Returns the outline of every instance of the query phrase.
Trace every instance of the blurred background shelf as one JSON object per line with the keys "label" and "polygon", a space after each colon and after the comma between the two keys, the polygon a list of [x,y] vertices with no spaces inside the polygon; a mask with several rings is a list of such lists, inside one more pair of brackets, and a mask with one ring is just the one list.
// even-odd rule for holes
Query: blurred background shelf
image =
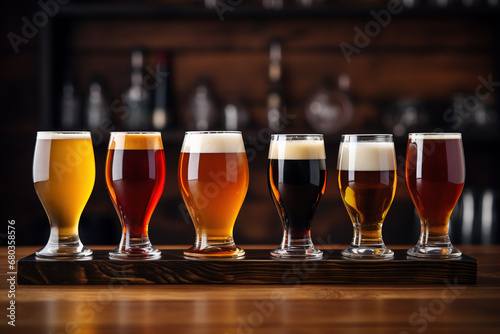
{"label": "blurred background shelf", "polygon": [[[130,85],[130,53],[138,44],[144,48],[144,65],[155,69],[157,52],[168,51],[175,113],[178,122],[162,132],[167,160],[167,177],[164,194],[152,218],[150,232],[153,244],[190,244],[194,239],[194,228],[185,213],[177,186],[176,169],[184,131],[190,129],[182,119],[189,108],[189,100],[199,77],[208,77],[219,114],[225,104],[236,100],[244,104],[251,118],[248,127],[242,129],[247,147],[256,151],[250,162],[250,189],[235,226],[235,240],[241,244],[256,243],[278,244],[281,240],[282,228],[267,188],[267,157],[268,141],[266,104],[269,87],[269,42],[277,37],[282,42],[283,94],[288,112],[296,116],[283,132],[304,133],[316,132],[307,124],[304,107],[325,76],[336,78],[343,72],[350,77],[349,96],[353,101],[354,113],[349,125],[325,138],[327,151],[328,187],[313,224],[313,236],[347,245],[351,238],[351,226],[338,190],[335,168],[341,133],[393,132],[384,122],[397,101],[413,101],[421,105],[428,115],[428,122],[413,130],[420,132],[441,129],[463,132],[467,167],[466,186],[472,195],[456,211],[456,226],[463,226],[464,209],[471,215],[475,238],[463,238],[458,228],[453,233],[458,243],[500,242],[499,230],[491,230],[495,237],[487,240],[480,238],[483,217],[489,217],[484,208],[492,193],[494,204],[498,202],[500,156],[498,152],[500,137],[498,105],[500,90],[495,85],[491,96],[485,101],[497,121],[476,124],[476,112],[462,119],[467,123],[458,127],[455,119],[445,119],[445,112],[450,108],[457,93],[474,97],[481,77],[500,81],[500,14],[498,8],[489,8],[485,0],[470,8],[455,4],[447,8],[431,7],[432,1],[416,1],[415,6],[391,17],[391,22],[347,60],[339,46],[342,42],[355,46],[356,27],[364,31],[366,24],[376,20],[371,13],[386,9],[388,2],[376,0],[348,1],[327,1],[310,8],[299,7],[295,1],[286,1],[281,10],[263,9],[260,1],[246,1],[226,12],[222,22],[215,10],[205,9],[203,1],[74,1],[60,7],[59,11],[28,43],[19,45],[20,52],[15,54],[5,38],[0,45],[3,77],[1,102],[5,109],[2,137],[9,140],[8,155],[17,157],[10,165],[18,177],[7,179],[0,199],[9,206],[20,229],[17,241],[21,244],[44,244],[48,235],[46,216],[33,188],[31,169],[36,130],[60,129],[60,98],[66,71],[70,69],[75,80],[76,94],[86,97],[93,75],[100,75],[109,103],[120,99]],[[105,187],[104,172],[108,134],[104,130],[98,142],[94,137],[97,173],[94,190],[82,217],[81,236],[85,244],[113,244],[118,242],[120,226]],[[406,136],[395,137],[399,177],[396,197],[386,219],[384,235],[387,244],[410,244],[416,241],[419,227],[403,177]],[[40,9],[35,2],[22,1],[10,4],[4,21],[6,30],[21,33],[23,15],[29,19]],[[495,204],[490,215],[497,226],[498,216]],[[117,121],[112,130],[124,129]],[[249,138],[257,138],[253,145]]]}

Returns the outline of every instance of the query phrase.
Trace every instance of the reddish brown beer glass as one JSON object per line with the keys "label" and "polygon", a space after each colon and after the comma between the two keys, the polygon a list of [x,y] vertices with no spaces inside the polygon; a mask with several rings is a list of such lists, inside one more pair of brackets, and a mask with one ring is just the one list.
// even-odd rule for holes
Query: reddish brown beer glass
{"label": "reddish brown beer glass", "polygon": [[408,141],[405,172],[407,185],[421,222],[421,233],[417,245],[408,250],[408,255],[418,257],[456,257],[461,256],[461,252],[452,245],[448,233],[449,218],[461,194],[465,179],[465,165],[461,133],[410,133]]}
{"label": "reddish brown beer glass", "polygon": [[163,192],[165,179],[165,160],[161,134],[157,132],[112,132],[110,140],[106,165],[106,182],[110,196],[121,222],[123,232],[120,244],[116,249],[109,253],[110,257],[114,259],[155,259],[160,257],[160,251],[153,247],[149,239],[148,232],[149,221],[156,206]]}

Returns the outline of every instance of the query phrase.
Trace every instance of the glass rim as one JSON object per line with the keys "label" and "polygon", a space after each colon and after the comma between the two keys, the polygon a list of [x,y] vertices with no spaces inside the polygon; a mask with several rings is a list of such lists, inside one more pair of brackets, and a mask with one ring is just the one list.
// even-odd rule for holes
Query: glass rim
{"label": "glass rim", "polygon": [[425,132],[421,133],[410,133],[408,134],[408,138],[416,138],[421,137],[425,138],[426,137],[430,138],[435,137],[451,137],[449,138],[441,138],[444,139],[449,139],[462,138],[462,133],[456,132]]}
{"label": "glass rim", "polygon": [[115,132],[110,132],[110,135],[115,135],[119,134],[126,135],[161,135],[161,132],[157,131],[113,131]]}
{"label": "glass rim", "polygon": [[272,141],[283,140],[289,141],[296,140],[323,140],[323,134],[273,134],[271,135],[271,139]]}
{"label": "glass rim", "polygon": [[37,131],[37,134],[41,133],[42,134],[79,134],[89,134],[92,132],[88,131],[75,131],[71,130],[65,131],[67,130],[55,131],[47,131],[43,130],[45,131]]}
{"label": "glass rim", "polygon": [[341,137],[341,142],[393,142],[393,134],[342,134]]}
{"label": "glass rim", "polygon": [[202,134],[241,134],[241,131],[233,130],[231,131],[187,131],[186,130],[185,135]]}

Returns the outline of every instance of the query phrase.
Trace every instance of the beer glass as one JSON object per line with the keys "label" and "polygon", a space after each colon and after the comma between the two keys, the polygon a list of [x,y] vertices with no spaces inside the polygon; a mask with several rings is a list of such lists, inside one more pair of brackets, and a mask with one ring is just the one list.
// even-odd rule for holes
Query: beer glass
{"label": "beer glass", "polygon": [[109,194],[119,217],[123,231],[119,246],[108,254],[111,259],[156,259],[160,257],[160,251],[153,247],[148,236],[148,228],[151,216],[163,192],[165,179],[165,159],[162,140],[160,132],[111,132],[106,165],[106,182]]}
{"label": "beer glass", "polygon": [[341,252],[344,257],[367,259],[378,258],[390,258],[394,256],[394,252],[385,246],[382,236],[382,225],[395,195],[397,179],[394,144],[392,134],[383,134],[369,135],[362,134],[358,135],[342,135],[338,159],[338,180],[341,196],[353,225],[353,238],[350,246]]}
{"label": "beer glass", "polygon": [[421,233],[417,245],[407,251],[408,255],[418,257],[456,257],[461,256],[461,252],[452,245],[448,233],[449,218],[461,194],[465,180],[465,164],[461,133],[410,133],[408,142],[406,160],[406,181],[411,197],[419,215],[421,226]]}
{"label": "beer glass", "polygon": [[321,134],[276,134],[271,136],[269,155],[268,182],[270,193],[282,222],[284,233],[281,245],[271,252],[272,256],[279,258],[321,258],[323,253],[314,246],[311,237],[311,226],[312,220],[326,187],[326,157],[323,138]]}
{"label": "beer glass", "polygon": [[196,240],[193,246],[184,252],[185,257],[198,258],[235,258],[244,256],[245,252],[235,245],[233,237],[233,227],[247,192],[249,180],[249,174],[247,158],[241,132],[237,131],[227,131],[217,132],[209,131],[207,132],[186,132],[181,151],[178,168],[178,180],[179,188],[192,220],[196,231]]}
{"label": "beer glass", "polygon": [[41,131],[37,134],[33,165],[33,177],[35,189],[49,219],[51,228],[49,241],[44,248],[36,252],[36,257],[47,258],[89,258],[93,252],[82,244],[79,237],[78,230],[80,217],[93,189],[95,178],[95,168],[94,155],[90,132],[49,132]]}

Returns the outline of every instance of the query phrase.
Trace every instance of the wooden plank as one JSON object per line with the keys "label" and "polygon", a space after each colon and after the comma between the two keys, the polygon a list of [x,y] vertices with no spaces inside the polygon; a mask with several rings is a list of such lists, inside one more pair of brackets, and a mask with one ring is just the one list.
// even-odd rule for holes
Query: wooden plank
{"label": "wooden plank", "polygon": [[96,250],[91,260],[85,261],[57,260],[37,260],[34,254],[18,261],[18,284],[38,284],[42,285],[63,284],[214,284],[286,284],[290,285],[305,284],[447,284],[453,282],[460,284],[475,284],[477,277],[477,261],[465,255],[458,259],[450,260],[423,260],[406,257],[406,250],[395,250],[395,259],[384,261],[355,261],[342,258],[339,251],[327,250],[323,259],[315,261],[293,260],[284,261],[270,258],[269,250],[248,250],[244,259],[234,260],[193,260],[184,258],[181,250],[162,251],[161,260],[145,261],[117,261],[108,259],[108,251]]}

